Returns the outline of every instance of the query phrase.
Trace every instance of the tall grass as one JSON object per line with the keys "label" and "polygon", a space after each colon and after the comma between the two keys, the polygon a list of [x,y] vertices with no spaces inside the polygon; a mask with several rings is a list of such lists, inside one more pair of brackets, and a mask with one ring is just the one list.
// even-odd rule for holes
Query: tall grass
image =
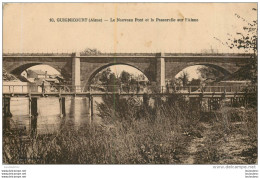
{"label": "tall grass", "polygon": [[202,143],[203,147],[199,149],[196,155],[196,159],[195,163],[200,164],[256,164],[257,158],[257,123],[258,125],[257,116],[257,112],[256,108],[233,108],[223,107],[220,111],[212,113],[214,118],[210,120],[208,127],[208,132],[203,133],[207,135]]}
{"label": "tall grass", "polygon": [[[251,140],[247,143],[252,143],[257,142],[257,127],[257,119],[254,115],[255,111],[239,112],[235,110],[207,115],[207,124],[210,128],[211,132],[205,132],[207,129],[201,120],[203,117],[199,109],[195,109],[194,104],[185,100],[185,98],[176,96],[166,99],[155,98],[154,104],[143,103],[142,99],[137,97],[125,98],[117,96],[106,96],[103,103],[98,105],[99,116],[102,118],[102,123],[91,123],[77,129],[67,126],[63,127],[52,134],[29,136],[25,138],[21,138],[18,132],[3,136],[3,162],[15,164],[179,164],[186,163],[190,153],[191,140],[204,138],[203,146],[196,154],[196,159],[195,163],[216,163],[222,158],[219,149],[219,143],[223,143],[227,142],[230,135],[236,133],[247,135]],[[239,127],[231,124],[238,121],[242,123]]]}

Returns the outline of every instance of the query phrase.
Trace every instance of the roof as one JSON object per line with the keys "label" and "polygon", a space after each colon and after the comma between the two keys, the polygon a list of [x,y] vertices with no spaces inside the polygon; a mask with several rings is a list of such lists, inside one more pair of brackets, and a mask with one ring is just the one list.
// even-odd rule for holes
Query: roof
{"label": "roof", "polygon": [[31,70],[37,74],[41,75],[45,75],[45,72],[41,70]]}

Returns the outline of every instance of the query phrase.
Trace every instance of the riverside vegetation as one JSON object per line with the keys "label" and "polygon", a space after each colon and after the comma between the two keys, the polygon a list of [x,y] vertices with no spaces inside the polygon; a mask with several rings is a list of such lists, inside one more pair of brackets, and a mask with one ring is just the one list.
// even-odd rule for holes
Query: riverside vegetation
{"label": "riverside vegetation", "polygon": [[12,132],[4,132],[3,139],[3,163],[10,164],[257,164],[257,108],[253,106],[249,107],[240,107],[234,108],[228,107],[224,107],[215,112],[203,112],[187,101],[183,98],[174,96],[166,100],[157,99],[153,107],[146,104],[136,97],[124,98],[117,96],[105,96],[102,103],[98,104],[99,115],[102,119],[101,123],[91,123],[77,129],[68,126],[64,126],[59,130],[52,134],[38,135],[32,135],[25,137],[21,137],[20,131]]}

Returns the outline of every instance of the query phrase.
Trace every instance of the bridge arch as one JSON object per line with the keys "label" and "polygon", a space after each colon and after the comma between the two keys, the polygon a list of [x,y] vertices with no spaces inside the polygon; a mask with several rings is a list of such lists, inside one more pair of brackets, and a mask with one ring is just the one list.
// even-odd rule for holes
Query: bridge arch
{"label": "bridge arch", "polygon": [[[18,67],[17,67],[11,71],[10,72],[10,73],[15,75],[19,75],[24,71],[29,68],[30,68],[34,66],[41,65],[45,65],[47,64],[41,63],[26,63],[28,64],[24,64]],[[54,67],[56,66],[47,65],[49,66],[54,68],[55,69],[60,72],[57,68]]]}
{"label": "bridge arch", "polygon": [[222,66],[214,64],[207,64],[201,63],[199,64],[194,64],[197,65],[201,65],[213,68],[219,71],[223,74],[225,75],[229,75],[232,73],[227,69],[226,69]]}
{"label": "bridge arch", "polygon": [[171,67],[171,65],[166,66],[166,79],[173,79],[175,76],[186,68],[193,66],[205,66],[210,67],[217,70],[217,71],[221,72],[224,76],[228,76],[232,74],[232,73],[236,71],[234,71],[231,69],[230,69],[228,64],[223,64],[201,63],[180,63],[182,64],[178,64]]}
{"label": "bridge arch", "polygon": [[20,74],[27,69],[28,69],[34,66],[41,65],[46,65],[50,67],[51,67],[56,70],[65,78],[70,78],[70,73],[56,65],[52,65],[51,63],[49,64],[50,63],[38,62],[35,62],[31,63],[27,63],[20,65],[13,66],[12,68],[8,70],[8,72],[16,76],[22,75]]}
{"label": "bridge arch", "polygon": [[[147,73],[138,67],[134,65],[127,63],[110,63],[108,64],[107,64],[95,69],[94,72],[91,73],[91,74],[84,83],[84,89],[87,85],[88,87],[91,83],[91,82],[98,73],[107,68],[112,66],[121,65],[129,66],[133,68],[134,68],[139,71],[150,81],[152,81],[150,76],[146,74]],[[126,70],[125,70],[126,72],[128,71]]]}

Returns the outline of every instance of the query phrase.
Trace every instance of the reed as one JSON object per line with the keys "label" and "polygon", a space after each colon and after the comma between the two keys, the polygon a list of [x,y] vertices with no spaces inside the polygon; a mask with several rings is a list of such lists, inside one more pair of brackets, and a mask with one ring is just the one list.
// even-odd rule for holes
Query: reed
{"label": "reed", "polygon": [[[224,110],[206,115],[199,110],[194,110],[192,105],[183,98],[172,98],[165,100],[157,99],[153,105],[145,105],[142,100],[134,97],[126,99],[115,96],[104,98],[104,102],[98,105],[99,116],[102,118],[102,123],[95,123],[87,124],[77,129],[67,126],[63,127],[52,134],[28,136],[25,138],[21,137],[19,133],[12,132],[3,136],[3,163],[10,164],[189,164],[200,163],[205,164],[232,163],[236,161],[239,163],[256,163],[257,139],[257,120],[256,109],[234,109]],[[240,149],[239,154],[231,154],[227,148],[233,145]],[[239,147],[240,143],[247,144],[247,147]],[[235,157],[228,162],[228,156]],[[238,160],[242,157],[246,157],[245,160]]]}

